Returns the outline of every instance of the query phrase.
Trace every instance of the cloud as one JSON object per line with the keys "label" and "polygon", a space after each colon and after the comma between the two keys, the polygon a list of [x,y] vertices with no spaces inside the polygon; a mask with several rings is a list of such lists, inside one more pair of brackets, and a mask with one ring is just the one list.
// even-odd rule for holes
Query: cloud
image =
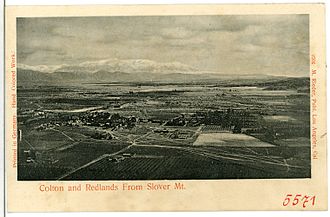
{"label": "cloud", "polygon": [[161,35],[163,38],[172,39],[184,39],[192,37],[195,33],[196,32],[186,29],[188,28],[181,27],[177,27],[175,28],[165,28],[161,30]]}
{"label": "cloud", "polygon": [[17,30],[18,62],[29,65],[60,65],[65,64],[72,65],[87,61],[97,61],[105,59],[147,59],[160,63],[180,62],[185,65],[203,70],[233,73],[254,73],[259,72],[273,74],[280,74],[286,71],[291,71],[292,75],[309,75],[309,15],[237,15],[203,16],[150,16],[96,17],[67,17],[45,18],[19,18]]}

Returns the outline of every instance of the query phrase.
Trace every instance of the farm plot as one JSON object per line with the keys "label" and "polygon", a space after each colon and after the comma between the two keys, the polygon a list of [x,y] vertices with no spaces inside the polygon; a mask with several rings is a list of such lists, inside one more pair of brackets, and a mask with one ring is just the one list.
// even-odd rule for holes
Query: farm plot
{"label": "farm plot", "polygon": [[274,147],[274,146],[268,143],[264,142],[261,141],[251,136],[250,136],[243,134],[237,134],[222,132],[224,133],[203,133],[199,135],[197,139],[193,144],[195,146],[213,146],[234,147]]}
{"label": "farm plot", "polygon": [[36,150],[38,150],[42,151],[47,150],[65,145],[71,142],[70,138],[64,135],[59,131],[49,130],[39,131],[33,130],[27,133],[25,131],[22,137],[22,141],[20,144],[20,148],[28,148],[32,147]]}
{"label": "farm plot", "polygon": [[65,178],[65,180],[88,180],[91,176],[95,180],[158,180],[169,179],[173,180],[178,179],[200,179],[239,178],[270,177],[268,178],[275,177],[279,174],[272,171],[268,171],[252,168],[226,161],[219,161],[213,160],[199,156],[194,156],[184,155],[184,156],[153,158],[149,157],[143,158],[127,158],[117,163],[112,162],[107,159],[104,159],[88,167],[78,171]]}
{"label": "farm plot", "polygon": [[122,145],[98,141],[89,141],[91,142],[86,141],[85,142],[79,143],[72,147],[68,147],[68,149],[61,151],[55,151],[54,155],[58,161],[54,166],[58,166],[76,168],[85,164],[95,159],[104,154],[110,154],[120,150],[127,146],[126,145]]}
{"label": "farm plot", "polygon": [[65,178],[69,180],[85,180],[91,177],[98,180],[140,180],[149,179],[154,175],[157,170],[162,170],[163,167],[172,162],[174,158],[173,159],[169,158],[149,158],[151,157],[144,158],[138,157],[140,158],[127,158],[118,163],[113,162],[106,158],[88,167],[78,171]]}

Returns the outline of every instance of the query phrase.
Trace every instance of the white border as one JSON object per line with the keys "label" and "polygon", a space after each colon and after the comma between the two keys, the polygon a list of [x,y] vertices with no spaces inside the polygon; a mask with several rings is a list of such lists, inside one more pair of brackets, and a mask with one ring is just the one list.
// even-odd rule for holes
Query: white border
{"label": "white border", "polygon": [[[194,0],[140,0],[136,1],[132,0],[46,0],[5,0],[6,5],[78,5],[101,4],[123,5],[124,4],[198,4],[233,3],[318,3],[326,1],[314,0],[295,0],[285,1],[279,0],[275,1],[259,0],[252,1],[222,0],[206,0],[202,1]],[[330,212],[266,212],[218,212],[178,213],[169,213],[167,212],[157,213],[157,215],[167,217],[168,215],[181,216],[187,216],[191,217],[198,216],[217,216],[221,215],[230,216],[241,216],[241,215],[257,217],[271,216],[303,216],[301,217],[310,216],[328,216]],[[7,214],[7,216],[16,217],[24,216],[31,217],[52,216],[50,217],[65,216],[83,217],[92,216],[123,216],[132,215],[139,217],[150,216],[154,217],[155,213],[151,212],[147,213],[143,212],[137,213],[13,213]],[[0,123],[1,128],[0,133],[0,150],[1,154],[0,159],[0,172],[3,171],[3,149],[4,139],[3,128],[4,124],[3,120],[4,114],[4,108],[3,104],[4,100],[4,93],[3,89],[4,75],[3,70],[0,78],[0,116],[1,114]],[[3,21],[3,5],[1,5],[0,14],[0,27],[2,30],[0,37],[1,44],[0,47],[3,48],[3,30],[4,30]],[[326,16],[326,29],[327,39],[330,39],[330,23],[329,16]],[[3,172],[0,173],[0,192],[3,193]],[[1,70],[3,68],[4,52],[4,48],[0,55],[0,62]],[[0,201],[1,203],[0,210],[0,216],[3,212],[3,195],[2,193]],[[330,104],[328,100],[327,105],[327,109],[328,115],[330,110]],[[327,117],[327,125],[330,126],[330,114]],[[329,161],[328,159],[328,175],[330,170]],[[327,76],[327,83],[329,84],[330,76]],[[327,88],[327,92],[330,92],[330,88],[328,84]],[[327,52],[330,47],[329,43],[327,43]],[[326,11],[329,11],[328,5],[326,5]],[[327,63],[330,60],[329,55],[327,57]]]}
{"label": "white border", "polygon": [[251,1],[245,0],[247,1],[241,0],[202,0],[134,0],[77,0],[21,0],[5,0],[7,5],[78,5],[101,4],[110,4],[115,5],[115,4],[119,5],[128,4],[210,4],[217,4],[222,3],[229,4],[239,3],[237,4],[256,3],[312,3],[319,3],[325,1],[317,0],[289,0],[291,1],[285,0],[257,0]]}
{"label": "white border", "polygon": [[0,9],[0,50],[2,51],[0,54],[0,68],[1,66],[0,75],[0,215],[4,213],[5,212],[4,207],[5,209],[4,192],[4,167],[5,169],[4,161],[5,157],[4,156],[4,107],[4,74],[5,76],[4,70],[5,72],[4,65],[4,4],[1,4]]}

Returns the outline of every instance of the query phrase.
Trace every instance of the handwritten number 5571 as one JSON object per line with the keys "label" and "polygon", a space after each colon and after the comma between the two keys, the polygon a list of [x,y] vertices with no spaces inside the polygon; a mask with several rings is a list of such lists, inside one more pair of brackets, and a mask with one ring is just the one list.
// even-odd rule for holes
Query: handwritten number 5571
{"label": "handwritten number 5571", "polygon": [[293,206],[302,205],[303,208],[306,208],[307,205],[310,204],[313,206],[315,205],[316,196],[312,196],[304,195],[304,196],[300,194],[293,195],[291,194],[287,194],[283,202],[283,206]]}

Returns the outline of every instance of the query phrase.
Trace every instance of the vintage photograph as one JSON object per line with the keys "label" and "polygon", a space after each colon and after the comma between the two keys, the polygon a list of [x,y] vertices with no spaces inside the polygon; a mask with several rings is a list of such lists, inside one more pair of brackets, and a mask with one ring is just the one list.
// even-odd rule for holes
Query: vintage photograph
{"label": "vintage photograph", "polygon": [[302,179],[311,178],[310,79],[310,30],[309,14],[251,14],[247,15],[189,15],[139,16],[16,17],[17,85],[17,138],[18,146],[17,181],[56,180],[206,180],[239,179]]}

